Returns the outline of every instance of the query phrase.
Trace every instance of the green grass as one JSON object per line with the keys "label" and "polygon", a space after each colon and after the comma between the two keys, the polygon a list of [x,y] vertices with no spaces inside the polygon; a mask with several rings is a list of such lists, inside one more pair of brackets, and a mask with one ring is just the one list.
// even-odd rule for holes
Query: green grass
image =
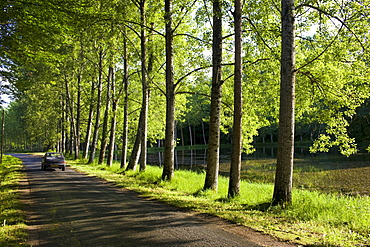
{"label": "green grass", "polygon": [[219,192],[207,191],[202,191],[205,173],[181,170],[176,171],[174,179],[169,182],[160,180],[162,169],[158,167],[148,166],[145,172],[124,171],[120,169],[118,163],[109,168],[103,165],[86,165],[83,161],[77,162],[69,161],[72,167],[87,174],[105,179],[115,184],[141,193],[146,196],[161,200],[177,206],[221,217],[241,225],[249,226],[255,229],[272,235],[281,239],[312,246],[370,246],[370,198],[366,196],[354,196],[331,194],[314,191],[294,189],[293,194],[293,204],[287,208],[275,207],[270,206],[273,189],[273,185],[268,183],[249,182],[241,181],[241,195],[236,199],[227,199],[228,178],[224,177],[219,177]]}
{"label": "green grass", "polygon": [[20,199],[18,191],[18,182],[22,176],[19,169],[22,169],[22,163],[18,158],[6,155],[3,158],[3,162],[0,166],[0,239],[0,246],[25,246],[24,242],[25,242],[27,237],[25,221],[25,216]]}

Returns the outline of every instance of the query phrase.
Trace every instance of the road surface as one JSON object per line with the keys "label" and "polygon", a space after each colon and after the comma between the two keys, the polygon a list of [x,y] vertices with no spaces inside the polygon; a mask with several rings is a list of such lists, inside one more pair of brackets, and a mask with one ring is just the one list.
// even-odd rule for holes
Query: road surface
{"label": "road surface", "polygon": [[196,246],[252,246],[294,246],[287,243],[278,241],[270,236],[261,234],[248,228],[229,223],[215,217],[207,216],[176,208],[161,202],[142,197],[136,193],[125,189],[115,187],[96,178],[86,176],[68,168],[64,172],[58,169],[41,171],[41,157],[24,154],[12,154],[23,161],[27,178],[21,184],[20,188],[27,212],[29,237],[28,244],[35,246],[55,247],[60,246],[76,247],[81,246],[95,247],[102,246]]}

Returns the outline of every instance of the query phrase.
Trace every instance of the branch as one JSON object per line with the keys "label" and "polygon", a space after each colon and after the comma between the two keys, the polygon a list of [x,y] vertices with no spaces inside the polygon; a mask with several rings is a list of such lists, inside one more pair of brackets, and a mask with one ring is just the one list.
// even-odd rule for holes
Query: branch
{"label": "branch", "polygon": [[211,20],[211,15],[208,10],[207,5],[207,1],[206,0],[202,0],[204,1],[204,7],[205,7],[208,19],[209,22],[211,26],[212,31],[213,29],[213,22]]}
{"label": "branch", "polygon": [[[178,92],[175,94],[185,94],[200,95],[205,97],[211,99],[211,96],[207,94],[196,92],[180,91],[182,92]],[[233,110],[232,106],[222,101],[220,102],[231,110]]]}
{"label": "branch", "polygon": [[188,6],[187,10],[182,17],[175,27],[173,28],[172,33],[174,33],[178,27],[179,27],[183,20],[185,16],[187,16],[188,13],[191,7],[193,7],[197,1],[198,0],[194,0],[192,4],[190,6],[186,5],[187,8]]}
{"label": "branch", "polygon": [[251,20],[247,17],[242,17],[247,20],[260,38],[265,46],[268,48],[278,61],[280,61],[280,57],[275,54],[274,51],[267,43],[259,32],[258,30],[252,21],[253,20]]}
{"label": "branch", "polygon": [[236,34],[234,33],[227,35],[223,37],[222,36],[222,40],[226,39],[230,37],[232,37]]}
{"label": "branch", "polygon": [[[194,73],[203,69],[210,68],[212,67],[212,65],[208,65],[208,66],[201,67],[194,70],[188,73],[180,78],[175,85],[175,87],[183,80],[187,77]],[[262,58],[254,61],[246,61],[242,63],[244,64],[248,64],[246,63],[252,64],[252,65],[257,63],[261,61],[266,61],[271,59],[267,58]],[[220,65],[223,66],[231,66],[235,64],[233,63],[224,63]],[[231,74],[231,75],[227,77],[227,78],[222,81],[222,84],[227,80],[233,76],[235,74]]]}
{"label": "branch", "polygon": [[332,41],[327,45],[323,51],[310,61],[297,69],[295,69],[295,73],[296,72],[307,66],[312,63],[324,54],[335,41],[338,37],[340,32],[341,32],[343,25],[342,25],[338,31],[336,35]]}
{"label": "branch", "polygon": [[173,37],[180,36],[186,36],[192,38],[208,45],[212,45],[211,43],[207,42],[206,41],[194,36],[189,34],[182,33],[180,34],[173,35]]}
{"label": "branch", "polygon": [[137,8],[140,8],[140,2],[137,0],[132,0],[132,1]]}
{"label": "branch", "polygon": [[[144,27],[149,30],[152,31],[161,36],[164,37],[165,35],[151,27],[152,26],[147,26],[137,22],[126,20],[124,20],[123,23],[119,22],[115,22],[118,24],[122,24],[130,28],[131,30],[132,28],[126,24],[125,23],[125,22],[128,23],[136,25],[143,27]],[[138,36],[140,37],[139,34]]]}
{"label": "branch", "polygon": [[174,86],[177,87],[178,84],[187,77],[194,73],[203,69],[209,68],[213,66],[211,65],[207,65],[209,66],[201,67],[200,67],[192,71],[191,71],[180,78],[179,79],[175,84]]}
{"label": "branch", "polygon": [[[166,93],[161,87],[161,86],[154,81],[154,75],[151,77],[149,77],[149,81],[156,86],[157,89],[164,95],[166,95]],[[164,67],[165,63],[161,63],[163,64],[158,68],[157,72],[158,74],[160,70]]]}
{"label": "branch", "polygon": [[312,8],[313,9],[321,13],[322,13],[327,16],[333,18],[341,23],[350,33],[354,35],[354,36],[361,46],[364,51],[366,51],[366,49],[363,45],[361,41],[358,37],[346,24],[343,20],[336,16],[334,16],[331,14],[319,8],[309,4],[302,4],[300,5],[299,5],[295,8],[298,9],[304,7]]}
{"label": "branch", "polygon": [[[252,64],[252,65],[257,63],[261,61],[263,61],[272,60],[269,58],[260,58],[262,59],[258,59],[254,61],[252,61],[248,60],[243,62],[243,64]],[[228,66],[236,64],[234,63],[225,63],[221,64],[221,66]]]}

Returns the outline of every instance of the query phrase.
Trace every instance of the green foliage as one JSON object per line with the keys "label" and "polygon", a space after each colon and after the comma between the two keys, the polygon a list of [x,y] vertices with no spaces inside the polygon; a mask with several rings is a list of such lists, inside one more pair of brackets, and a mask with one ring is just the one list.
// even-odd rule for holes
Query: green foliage
{"label": "green foliage", "polygon": [[[116,68],[117,98],[122,101],[122,79],[123,43],[127,40],[129,83],[129,125],[130,147],[136,132],[141,93],[140,72],[140,14],[134,2],[104,1],[89,3],[74,1],[65,1],[57,5],[52,1],[26,1],[2,6],[5,13],[2,17],[8,28],[1,37],[2,55],[6,67],[2,72],[13,86],[17,99],[23,108],[22,125],[33,143],[41,143],[45,146],[54,145],[60,139],[59,130],[68,128],[67,124],[58,125],[62,113],[67,113],[70,118],[76,115],[76,94],[79,88],[82,94],[81,111],[81,129],[85,131],[90,104],[95,110],[98,72],[99,52],[103,52],[103,91],[106,87],[108,65]],[[357,108],[369,97],[368,86],[368,45],[367,38],[369,28],[366,17],[368,2],[347,2],[340,5],[332,1],[297,1],[296,34],[297,72],[296,121],[313,139],[323,135],[328,137],[324,143],[323,136],[317,139],[311,151],[327,150],[333,146],[338,146],[344,155],[355,153],[357,149],[353,138],[348,132],[348,128]],[[253,152],[252,141],[260,129],[272,133],[276,130],[278,114],[280,43],[280,1],[245,1],[243,12],[243,110],[243,145],[246,153]],[[192,1],[174,1],[173,6],[174,38],[174,77],[176,85],[176,120],[180,128],[184,125],[198,125],[208,120],[209,109],[211,50],[211,2],[196,4]],[[152,143],[164,137],[165,101],[164,69],[165,55],[164,39],[163,2],[146,0],[147,36],[147,56],[151,63],[149,74],[150,95],[148,138]],[[222,126],[223,133],[231,133],[233,110],[233,43],[232,39],[233,27],[232,16],[229,11],[232,2],[224,1],[224,47]],[[311,129],[304,126],[324,125],[327,130],[308,133]],[[117,135],[121,135],[122,108],[119,104]],[[71,95],[71,105],[62,105],[66,98],[66,82]],[[60,115],[56,118],[52,117],[56,110]],[[12,20],[16,20],[17,25],[10,25]]]}
{"label": "green foliage", "polygon": [[348,156],[357,152],[357,147],[355,141],[348,133],[349,123],[355,115],[355,109],[361,106],[369,96],[368,85],[368,80],[365,75],[369,69],[366,63],[366,53],[364,49],[366,34],[358,36],[355,31],[358,21],[359,12],[351,7],[352,3],[348,2],[341,7],[330,1],[323,3],[317,3],[317,10],[308,5],[297,10],[301,15],[298,20],[297,41],[296,49],[297,53],[297,109],[296,113],[297,121],[302,121],[306,123],[312,123],[316,121],[326,126],[325,132],[318,133],[317,139],[311,148],[312,152],[325,152],[334,146],[338,146],[343,155]]}
{"label": "green foliage", "polygon": [[18,190],[18,182],[21,178],[22,174],[18,171],[22,168],[22,162],[18,159],[11,156],[5,155],[3,158],[3,162],[0,166],[0,238],[0,246],[19,246],[23,244],[26,240],[27,236],[26,232],[25,217],[17,190]]}
{"label": "green foliage", "polygon": [[[163,1],[146,1],[146,26],[142,26],[136,1],[95,1],[91,2],[66,0],[62,2],[25,0],[20,2],[2,2],[0,44],[1,74],[10,82],[17,101],[9,106],[6,124],[7,141],[12,148],[27,148],[27,144],[50,148],[54,147],[66,133],[71,137],[78,132],[70,125],[75,123],[77,114],[81,114],[80,136],[83,144],[88,124],[89,109],[97,109],[96,95],[100,72],[102,72],[103,102],[112,100],[106,97],[108,67],[114,67],[116,83],[116,98],[118,102],[117,137],[122,137],[123,106],[123,60],[128,61],[129,99],[129,147],[133,146],[141,104],[141,63],[140,28],[146,28],[147,38],[148,79],[150,91],[150,99],[148,123],[148,140],[153,143],[164,138],[165,116],[165,75],[164,67],[165,59]],[[357,152],[358,148],[353,129],[360,135],[366,131],[367,127],[354,127],[359,114],[358,110],[370,96],[369,83],[369,1],[346,1],[340,4],[335,1],[296,1],[296,113],[297,133],[316,139],[311,148],[311,152],[326,152],[337,145],[343,155],[348,156]],[[243,8],[243,145],[245,154],[253,152],[252,142],[257,135],[273,135],[278,125],[281,35],[280,1],[257,0],[244,2]],[[176,122],[178,128],[201,125],[209,120],[210,76],[212,32],[211,2],[177,1],[173,3],[174,43],[174,80],[176,87]],[[231,1],[223,1],[224,31],[222,80],[223,78],[222,131],[230,136],[232,132],[233,104],[233,22]],[[81,101],[77,108],[77,93],[81,93]],[[123,57],[124,44],[127,44],[127,57]],[[362,118],[361,125],[367,126],[366,118]],[[102,118],[94,113],[94,118]],[[120,138],[116,138],[120,146]]]}
{"label": "green foliage", "polygon": [[22,139],[28,139],[29,137],[28,133],[25,128],[26,122],[24,119],[26,108],[24,104],[22,104],[18,101],[19,102],[11,102],[6,112],[5,117],[6,126],[5,130],[5,134],[8,140],[12,140],[7,143],[6,150],[23,150],[24,147],[20,145],[22,143]]}

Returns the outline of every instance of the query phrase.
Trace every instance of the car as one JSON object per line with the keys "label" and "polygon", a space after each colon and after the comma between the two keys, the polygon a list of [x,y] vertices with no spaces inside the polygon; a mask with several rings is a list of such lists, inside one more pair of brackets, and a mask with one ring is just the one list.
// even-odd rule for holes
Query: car
{"label": "car", "polygon": [[58,168],[62,170],[63,171],[65,171],[66,166],[66,162],[62,152],[46,152],[42,159],[41,169],[44,170],[48,169],[49,168]]}

